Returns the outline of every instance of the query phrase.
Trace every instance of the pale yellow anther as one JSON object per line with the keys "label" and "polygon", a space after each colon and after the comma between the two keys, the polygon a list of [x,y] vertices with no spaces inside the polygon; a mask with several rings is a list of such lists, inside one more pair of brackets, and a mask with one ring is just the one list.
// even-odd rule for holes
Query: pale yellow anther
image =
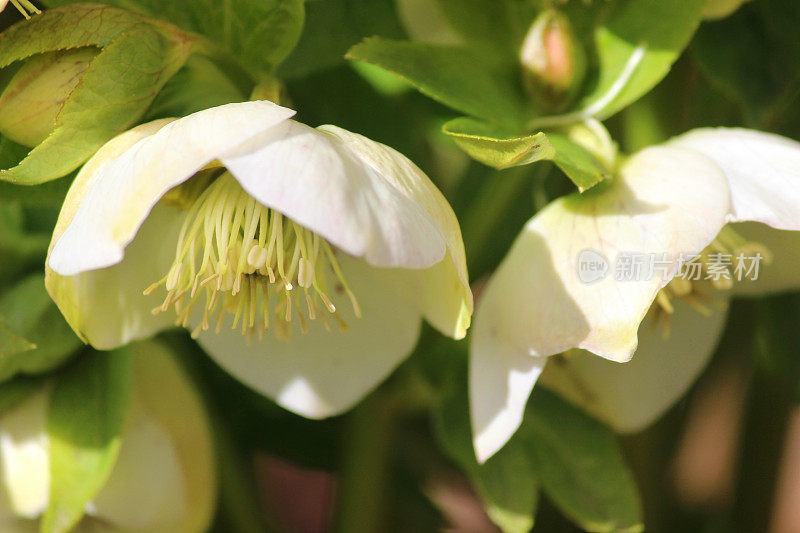
{"label": "pale yellow anther", "polygon": [[692,285],[691,281],[684,279],[680,277],[676,277],[670,282],[666,288],[675,296],[680,298],[686,296],[692,292]]}
{"label": "pale yellow anther", "polygon": [[[726,226],[695,261],[698,268],[676,276],[656,295],[656,302],[663,313],[662,317],[671,315],[675,310],[671,298],[678,298],[690,305],[694,310],[704,316],[710,316],[713,312],[705,303],[712,301],[704,295],[703,285],[721,291],[731,290],[735,282],[748,282],[738,277],[736,264],[743,260],[759,260],[765,265],[769,265],[773,258],[772,252],[760,243],[749,241],[734,231],[730,226]],[[668,323],[664,321],[664,333],[668,335]]]}
{"label": "pale yellow anther", "polygon": [[674,314],[674,307],[671,302],[665,291],[660,291],[657,295],[656,299],[661,308],[668,314]]}
{"label": "pale yellow anther", "polygon": [[314,268],[313,264],[308,260],[302,257],[299,261],[298,282],[301,287],[306,289],[311,287],[314,279]]}

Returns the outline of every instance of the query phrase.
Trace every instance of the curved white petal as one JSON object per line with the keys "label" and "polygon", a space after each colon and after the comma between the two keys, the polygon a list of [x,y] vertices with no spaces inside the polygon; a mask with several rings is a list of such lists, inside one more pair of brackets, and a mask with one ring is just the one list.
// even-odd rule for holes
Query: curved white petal
{"label": "curved white petal", "polygon": [[[166,501],[147,500],[155,506],[148,511],[155,520],[145,531],[152,533],[170,531],[190,533],[208,530],[214,513],[217,493],[217,474],[213,435],[209,418],[201,395],[176,357],[160,343],[150,341],[131,345],[136,354],[135,373],[135,389],[136,399],[152,427],[136,438],[134,444],[145,445],[135,454],[144,455],[156,445],[160,448],[156,457],[150,457],[144,464],[148,465],[146,474],[157,476],[147,486],[163,483],[165,488],[153,488],[153,492],[173,492]],[[175,503],[173,487],[176,482],[181,484],[180,495],[181,503]],[[115,514],[117,519],[134,518],[129,508],[126,513]],[[175,473],[176,467],[181,475],[179,480],[166,477]],[[139,531],[124,520],[120,525]],[[174,504],[172,508],[165,508],[165,503]],[[169,450],[160,447],[170,445]],[[164,468],[157,472],[158,465]],[[138,505],[132,504],[134,511]]]}
{"label": "curved white petal", "polygon": [[[478,317],[471,346],[470,365],[470,409],[473,434],[473,444],[478,462],[483,463],[504,446],[521,424],[529,395],[547,360],[546,357],[529,355],[524,346],[514,346],[503,339],[495,336],[492,331],[484,331],[481,324],[488,324]],[[485,309],[481,303],[478,313],[492,312],[491,304]]]}
{"label": "curved white petal", "polygon": [[175,319],[174,313],[153,314],[152,310],[163,302],[163,294],[158,291],[148,296],[143,295],[143,291],[166,274],[174,259],[175,247],[184,215],[182,211],[166,206],[158,206],[147,219],[134,240],[127,248],[124,261],[111,267],[81,273],[71,276],[63,276],[48,268],[46,272],[46,285],[49,293],[74,331],[85,341],[98,349],[104,350],[117,348],[133,340],[143,339],[171,326]]}
{"label": "curved white petal", "polygon": [[571,352],[562,358],[551,359],[542,374],[540,384],[552,389],[621,432],[634,432],[644,429],[655,421],[686,393],[705,368],[716,348],[727,318],[727,300],[721,296],[708,304],[713,313],[704,317],[684,301],[674,301],[675,312],[670,318],[670,335],[663,338],[663,325],[654,324],[652,315],[642,323],[639,346],[631,361],[623,364],[602,359],[584,351]]}
{"label": "curved white petal", "polygon": [[445,253],[445,242],[440,230],[421,205],[400,192],[372,168],[348,151],[332,136],[294,121],[287,121],[220,158],[220,160],[247,192],[262,204],[277,211],[321,236],[350,255],[364,259],[373,266],[386,267],[427,268],[441,261]]}
{"label": "curved white petal", "polygon": [[800,230],[800,143],[777,135],[750,130],[720,128],[695,130],[669,141],[667,145],[693,150],[713,160],[724,173],[729,183],[732,207],[729,221],[759,221],[779,229]]}
{"label": "curved white petal", "polygon": [[87,509],[87,514],[128,530],[166,530],[188,512],[180,459],[167,431],[158,424],[146,417],[140,408],[135,407],[122,438],[122,444],[117,461],[106,483]]}
{"label": "curved white petal", "polygon": [[473,307],[473,301],[468,278],[464,247],[459,223],[451,207],[442,194],[424,173],[410,160],[392,148],[359,135],[337,127],[328,125],[318,128],[337,136],[344,146],[403,194],[421,206],[428,214],[444,237],[449,253],[440,264],[420,272],[409,272],[409,281],[416,287],[410,292],[416,297],[422,313],[429,322],[443,333],[458,339],[463,338],[469,325]]}
{"label": "curved white petal", "polygon": [[46,509],[49,498],[50,477],[48,451],[49,446],[46,430],[47,409],[50,396],[48,387],[43,387],[19,404],[4,412],[0,418],[0,479],[11,510],[19,518],[33,519],[39,517]]}
{"label": "curved white petal", "polygon": [[[72,187],[59,221],[64,230],[54,241],[48,260],[49,267],[61,275],[68,276],[117,264],[122,260],[125,248],[132,240],[154,206],[166,192],[188,179],[205,166],[258,135],[291,117],[295,112],[269,102],[257,101],[231,104],[208,109],[168,123],[157,121],[156,126],[162,126],[153,133],[154,125],[145,125],[132,131],[143,132],[133,145],[128,143],[121,153],[115,147],[126,144],[116,139],[109,142],[114,149],[102,149],[89,161]],[[133,132],[127,132],[124,138],[129,139]]]}
{"label": "curved white petal", "polygon": [[335,321],[330,320],[335,331],[325,331],[321,319],[309,322],[309,331],[304,335],[295,316],[289,342],[279,340],[273,331],[268,332],[262,341],[254,338],[251,344],[237,331],[230,330],[230,321],[218,335],[211,330],[200,335],[199,342],[216,362],[239,380],[291,411],[310,418],[324,418],[344,412],[366,395],[391,373],[413,350],[419,334],[421,318],[417,310],[389,288],[380,269],[371,268],[361,261],[342,256],[339,261],[350,286],[358,299],[363,315],[360,319],[354,316],[348,300],[344,295],[333,295],[334,303],[349,326],[346,332],[339,332]]}
{"label": "curved white petal", "polygon": [[733,289],[735,296],[759,296],[788,291],[800,290],[800,269],[796,260],[800,255],[800,233],[787,230],[778,230],[764,224],[756,222],[735,223],[731,226],[734,231],[749,241],[761,244],[768,250],[772,260],[768,262],[760,261],[758,276],[754,280],[751,276],[747,276],[741,281],[735,283]]}
{"label": "curved white petal", "polygon": [[[714,239],[724,224],[729,204],[724,176],[708,159],[690,152],[673,148],[657,147],[643,150],[626,163],[617,179],[581,195],[575,194],[552,203],[528,223],[486,289],[483,305],[492,305],[491,311],[480,311],[478,320],[487,321],[479,329],[535,355],[551,355],[573,348],[583,348],[610,360],[628,361],[636,348],[638,327],[659,290],[675,275],[679,255],[699,253]],[[646,267],[636,280],[617,281],[617,267],[626,274],[624,258],[634,256],[646,264],[649,254],[666,255],[670,263],[648,276]],[[579,264],[588,260],[606,267],[605,272],[596,277],[578,274]]]}

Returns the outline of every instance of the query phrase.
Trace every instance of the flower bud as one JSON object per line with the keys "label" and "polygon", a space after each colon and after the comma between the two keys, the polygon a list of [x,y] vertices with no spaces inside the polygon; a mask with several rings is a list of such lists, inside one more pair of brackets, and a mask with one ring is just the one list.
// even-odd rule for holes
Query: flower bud
{"label": "flower bud", "polygon": [[583,49],[574,34],[568,19],[555,10],[547,10],[540,14],[534,22],[524,40],[520,54],[525,89],[533,100],[550,109],[564,108],[580,86],[585,72],[585,59]]}
{"label": "flower bud", "polygon": [[0,97],[0,133],[17,143],[32,147],[38,145],[54,130],[58,114],[65,101],[78,83],[94,57],[98,54],[99,50],[93,47],[87,47],[70,50],[43,53],[31,57],[13,76]]}
{"label": "flower bud", "polygon": [[732,14],[742,5],[749,0],[706,0],[706,1],[703,11],[703,18],[708,19],[718,19],[726,17]]}

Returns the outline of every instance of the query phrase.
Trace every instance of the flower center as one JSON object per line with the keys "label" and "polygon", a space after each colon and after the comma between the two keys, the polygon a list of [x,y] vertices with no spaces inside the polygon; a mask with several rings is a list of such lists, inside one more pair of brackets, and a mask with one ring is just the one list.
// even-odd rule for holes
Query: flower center
{"label": "flower center", "polygon": [[336,279],[335,291],[348,294],[356,318],[362,315],[355,296],[348,286],[336,257],[336,252],[326,240],[275,211],[262,205],[244,191],[234,177],[226,172],[210,183],[191,204],[179,235],[174,262],[164,277],[143,292],[148,295],[163,284],[168,293],[162,305],[152,311],[157,314],[174,308],[177,315],[176,324],[187,328],[194,313],[202,311],[202,319],[192,333],[195,338],[203,331],[209,330],[214,319],[216,332],[221,331],[226,315],[233,315],[232,329],[241,328],[241,332],[249,338],[256,332],[260,338],[273,326],[278,337],[288,341],[293,318],[297,317],[302,332],[306,334],[308,327],[304,307],[310,320],[320,318],[328,332],[332,329],[326,313],[332,317],[343,331],[348,327],[331,299],[327,275]]}
{"label": "flower center", "polygon": [[761,243],[749,241],[734,231],[730,226],[725,226],[714,241],[699,255],[686,261],[677,275],[657,294],[656,303],[657,322],[663,325],[662,332],[665,338],[669,336],[669,317],[675,312],[673,300],[680,299],[686,302],[704,316],[709,316],[713,312],[709,304],[713,304],[708,295],[708,288],[725,291],[730,290],[735,282],[757,279],[762,265],[769,265],[773,258],[771,251]]}
{"label": "flower center", "polygon": [[27,19],[31,18],[30,14],[40,14],[41,12],[37,7],[28,0],[11,0],[11,2],[23,16]]}

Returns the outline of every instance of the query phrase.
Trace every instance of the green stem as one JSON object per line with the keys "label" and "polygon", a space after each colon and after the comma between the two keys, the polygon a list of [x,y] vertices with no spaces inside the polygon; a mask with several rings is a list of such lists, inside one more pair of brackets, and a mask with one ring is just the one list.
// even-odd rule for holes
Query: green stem
{"label": "green stem", "polygon": [[216,415],[214,422],[219,464],[220,488],[218,530],[233,533],[262,533],[275,530],[265,524],[265,519],[258,497],[258,491],[253,474],[253,466],[252,461],[248,461],[228,430]]}
{"label": "green stem", "polygon": [[384,486],[390,467],[389,460],[394,414],[389,404],[381,396],[374,394],[352,412],[346,430],[345,453],[341,470],[341,486],[337,500],[336,531],[344,533],[355,533],[380,531],[385,495]]}

